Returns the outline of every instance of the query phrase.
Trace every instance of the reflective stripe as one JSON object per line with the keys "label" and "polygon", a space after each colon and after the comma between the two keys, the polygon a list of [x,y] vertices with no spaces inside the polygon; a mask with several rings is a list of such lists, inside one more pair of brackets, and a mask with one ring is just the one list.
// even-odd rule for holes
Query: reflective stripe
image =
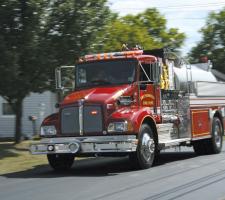
{"label": "reflective stripe", "polygon": [[221,105],[225,106],[225,99],[223,98],[221,98],[221,99],[217,97],[218,98],[212,99],[214,98],[191,98],[190,101],[190,105],[193,106],[204,106],[202,105],[206,106],[204,105],[213,106],[223,106]]}

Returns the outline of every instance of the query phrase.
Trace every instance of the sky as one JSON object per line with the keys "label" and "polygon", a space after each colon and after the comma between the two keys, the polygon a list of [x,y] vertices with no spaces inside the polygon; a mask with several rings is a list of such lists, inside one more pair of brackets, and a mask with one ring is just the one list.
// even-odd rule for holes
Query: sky
{"label": "sky", "polygon": [[201,35],[199,31],[205,24],[208,14],[212,11],[218,12],[221,8],[225,7],[225,0],[108,0],[110,8],[114,11],[118,13],[123,16],[127,14],[136,14],[145,10],[145,9],[154,7],[158,9],[162,15],[164,15],[167,20],[167,24],[168,28],[172,27],[177,28],[182,32],[186,33],[186,39],[184,44],[182,48],[183,55],[190,51],[191,48],[197,44],[197,42],[201,40]]}

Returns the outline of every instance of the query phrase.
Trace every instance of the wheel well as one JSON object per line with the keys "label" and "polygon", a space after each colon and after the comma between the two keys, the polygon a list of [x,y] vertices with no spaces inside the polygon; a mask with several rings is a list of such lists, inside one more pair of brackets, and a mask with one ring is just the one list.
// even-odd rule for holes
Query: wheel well
{"label": "wheel well", "polygon": [[214,117],[218,117],[221,123],[223,130],[224,133],[224,128],[223,119],[221,113],[220,114],[217,110],[216,113],[215,112]]}
{"label": "wheel well", "polygon": [[158,143],[158,135],[156,125],[153,119],[149,117],[146,117],[143,122],[143,124],[148,124],[151,128],[156,139],[157,145]]}

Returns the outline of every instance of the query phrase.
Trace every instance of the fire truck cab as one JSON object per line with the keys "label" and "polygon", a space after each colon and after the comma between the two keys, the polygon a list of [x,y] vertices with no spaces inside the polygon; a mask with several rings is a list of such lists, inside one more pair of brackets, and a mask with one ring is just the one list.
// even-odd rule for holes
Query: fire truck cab
{"label": "fire truck cab", "polygon": [[[131,163],[137,167],[143,169],[151,167],[156,157],[162,149],[179,146],[193,146],[196,154],[211,154],[220,153],[223,141],[225,109],[225,84],[217,81],[211,72],[211,64],[191,65],[174,54],[164,49],[144,50],[135,50],[88,55],[83,57],[73,66],[64,66],[56,69],[56,82],[57,88],[63,90],[68,89],[65,83],[71,84],[72,89],[59,104],[59,111],[46,118],[41,125],[40,135],[42,139],[39,143],[31,145],[30,150],[32,154],[46,154],[50,165],[56,170],[63,170],[71,167],[75,157],[86,156],[129,156]],[[63,73],[64,69],[66,72],[63,80]],[[73,71],[68,72],[68,68]]]}

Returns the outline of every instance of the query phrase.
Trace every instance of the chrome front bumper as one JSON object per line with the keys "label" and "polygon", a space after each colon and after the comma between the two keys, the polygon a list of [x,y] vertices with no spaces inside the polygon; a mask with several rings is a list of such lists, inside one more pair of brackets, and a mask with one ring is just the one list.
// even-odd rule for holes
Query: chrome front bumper
{"label": "chrome front bumper", "polygon": [[47,154],[72,153],[76,154],[77,153],[81,154],[90,153],[114,153],[119,152],[123,153],[130,152],[135,152],[137,147],[138,140],[137,140],[135,135],[120,135],[118,136],[104,136],[82,137],[72,137],[50,138],[45,138],[40,141],[40,143],[33,144],[30,146],[30,150],[31,154]]}

